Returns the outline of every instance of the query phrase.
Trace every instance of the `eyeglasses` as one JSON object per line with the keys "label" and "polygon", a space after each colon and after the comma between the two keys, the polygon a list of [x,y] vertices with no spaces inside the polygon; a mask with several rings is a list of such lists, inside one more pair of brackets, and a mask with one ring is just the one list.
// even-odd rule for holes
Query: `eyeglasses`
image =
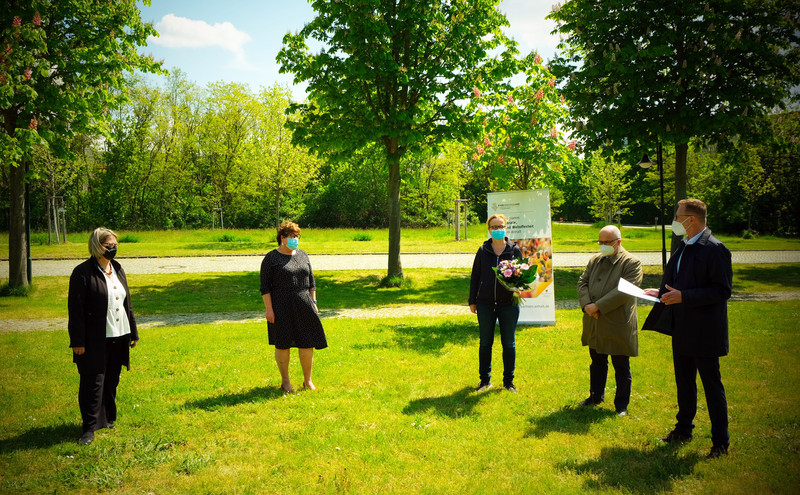
{"label": "eyeglasses", "polygon": [[490,230],[501,230],[505,229],[505,225],[494,225],[489,227]]}
{"label": "eyeglasses", "polygon": [[616,242],[620,240],[620,238],[609,241],[602,241],[598,240],[597,243],[600,245],[612,245]]}

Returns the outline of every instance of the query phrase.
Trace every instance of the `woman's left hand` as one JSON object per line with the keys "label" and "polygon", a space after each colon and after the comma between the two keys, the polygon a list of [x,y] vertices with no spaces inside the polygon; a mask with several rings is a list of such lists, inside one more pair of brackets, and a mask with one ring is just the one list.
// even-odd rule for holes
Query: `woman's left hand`
{"label": "woman's left hand", "polygon": [[130,347],[133,348],[138,344],[138,340],[134,340],[130,341]]}
{"label": "woman's left hand", "polygon": [[318,303],[313,303],[315,311],[316,311],[318,315],[319,314],[319,310],[317,304]]}

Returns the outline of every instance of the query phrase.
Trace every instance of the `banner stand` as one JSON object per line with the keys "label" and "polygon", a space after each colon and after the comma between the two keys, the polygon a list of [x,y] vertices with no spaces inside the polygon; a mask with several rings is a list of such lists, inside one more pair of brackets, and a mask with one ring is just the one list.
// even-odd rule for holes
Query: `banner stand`
{"label": "banner stand", "polygon": [[523,324],[547,326],[555,325],[555,303],[554,292],[552,239],[549,196],[549,189],[525,190],[487,193],[487,215],[502,214],[507,218],[506,235],[520,247],[524,257],[537,264],[537,280],[531,290],[522,293],[523,303],[520,309],[519,323]]}

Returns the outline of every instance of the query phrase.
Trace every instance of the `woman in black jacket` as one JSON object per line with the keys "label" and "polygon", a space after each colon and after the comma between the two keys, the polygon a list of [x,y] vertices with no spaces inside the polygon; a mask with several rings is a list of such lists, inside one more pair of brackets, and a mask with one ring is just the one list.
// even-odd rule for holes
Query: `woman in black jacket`
{"label": "woman in black jacket", "polygon": [[114,428],[117,416],[116,395],[122,366],[129,368],[129,349],[136,346],[139,338],[130,300],[130,294],[125,273],[119,263],[113,260],[118,248],[117,235],[111,230],[101,227],[94,230],[89,239],[90,258],[76,267],[70,277],[68,301],[70,347],[80,375],[79,402],[84,432],[78,442],[86,446],[94,440],[94,431],[104,428]]}
{"label": "woman in black jacket", "polygon": [[487,224],[491,237],[479,248],[474,260],[471,277],[469,304],[470,310],[477,314],[480,334],[479,365],[480,383],[476,390],[482,391],[491,387],[491,370],[492,352],[495,330],[495,323],[499,323],[501,341],[503,348],[504,386],[508,391],[517,392],[513,383],[516,353],[514,333],[519,316],[519,307],[513,303],[512,293],[497,282],[496,275],[492,268],[497,267],[501,260],[517,259],[522,257],[521,249],[505,236],[507,218],[499,213],[488,218]]}

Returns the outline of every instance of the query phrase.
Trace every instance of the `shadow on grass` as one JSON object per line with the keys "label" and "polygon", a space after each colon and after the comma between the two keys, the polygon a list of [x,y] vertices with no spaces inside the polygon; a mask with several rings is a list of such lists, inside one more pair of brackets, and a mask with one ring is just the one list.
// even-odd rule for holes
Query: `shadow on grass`
{"label": "shadow on grass", "polygon": [[447,344],[458,345],[464,345],[478,338],[477,325],[472,323],[458,323],[447,321],[433,325],[417,325],[402,323],[395,325],[376,325],[371,331],[392,336],[391,340],[386,341],[352,345],[355,350],[369,350],[398,348],[411,350],[423,354],[440,354]]}
{"label": "shadow on grass", "polygon": [[760,265],[755,267],[751,267],[744,265],[736,265],[734,269],[736,275],[742,282],[767,282],[772,285],[778,286],[782,289],[796,289],[800,288],[800,265],[796,264],[783,264],[779,265],[771,266]]}
{"label": "shadow on grass", "polygon": [[590,407],[572,406],[570,405],[543,417],[531,418],[532,427],[523,435],[527,438],[532,437],[541,438],[545,437],[551,433],[556,432],[578,435],[587,434],[592,424],[612,418],[616,417],[615,412],[610,409],[598,407]]}
{"label": "shadow on grass", "polygon": [[486,392],[477,393],[472,387],[465,387],[451,394],[437,397],[429,397],[412,400],[404,408],[402,412],[407,415],[413,415],[428,412],[432,410],[439,414],[447,416],[451,418],[457,418],[475,414],[473,411],[474,407],[488,394],[500,392],[502,389],[498,387]]}
{"label": "shadow on grass", "polygon": [[678,449],[667,444],[663,444],[653,448],[617,447],[607,447],[602,449],[598,457],[584,462],[566,462],[559,466],[564,469],[570,470],[587,477],[583,487],[588,491],[603,491],[614,489],[627,493],[647,494],[666,493],[671,491],[675,482],[684,477],[692,475],[695,466],[701,459],[696,452],[683,456],[678,455]]}
{"label": "shadow on grass", "polygon": [[256,403],[279,398],[283,396],[284,392],[278,387],[257,387],[247,391],[236,393],[227,393],[212,397],[196,400],[186,402],[182,407],[192,409],[202,409],[208,411],[212,411],[224,407],[228,407],[246,403]]}
{"label": "shadow on grass", "polygon": [[29,430],[16,436],[0,440],[0,454],[5,454],[17,451],[47,448],[65,442],[76,442],[81,434],[81,427],[79,423],[69,424],[62,424],[54,426],[37,427]]}

